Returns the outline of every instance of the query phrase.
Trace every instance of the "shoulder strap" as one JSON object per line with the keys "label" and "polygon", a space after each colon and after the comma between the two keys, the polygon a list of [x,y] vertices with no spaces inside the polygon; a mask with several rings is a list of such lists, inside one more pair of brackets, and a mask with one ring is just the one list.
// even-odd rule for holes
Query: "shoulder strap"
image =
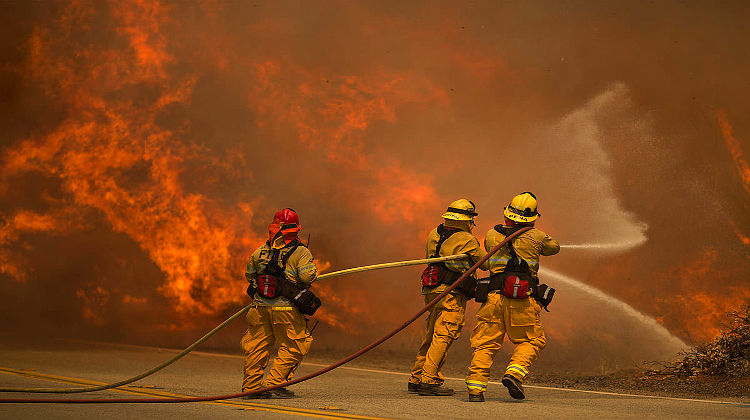
{"label": "shoulder strap", "polygon": [[271,249],[268,263],[265,269],[273,271],[277,270],[285,271],[286,265],[288,260],[295,251],[299,246],[303,246],[299,240],[293,242],[293,246],[289,250],[288,252],[284,253],[282,257],[279,266],[279,255],[284,248]]}
{"label": "shoulder strap", "polygon": [[454,234],[460,231],[460,229],[448,228],[442,224],[438,226],[437,231],[439,235],[440,239],[437,243],[435,252],[432,258],[436,258],[440,256],[440,250],[443,243]]}
{"label": "shoulder strap", "polygon": [[[523,228],[525,226],[518,226],[510,227],[499,224],[493,227],[498,232],[507,237],[508,236]],[[507,242],[508,249],[510,254],[513,259],[518,259],[518,256],[513,246],[513,242],[518,238],[514,238]]]}
{"label": "shoulder strap", "polygon": [[287,262],[290,257],[296,250],[301,244],[300,241],[295,241],[293,246],[291,248],[282,258],[281,265],[281,270],[285,270]]}
{"label": "shoulder strap", "polygon": [[266,265],[261,274],[269,274],[274,275],[279,272],[278,260],[280,249],[270,249],[269,252],[268,261]]}
{"label": "shoulder strap", "polygon": [[269,264],[275,264],[277,263],[280,250],[271,248],[269,254]]}

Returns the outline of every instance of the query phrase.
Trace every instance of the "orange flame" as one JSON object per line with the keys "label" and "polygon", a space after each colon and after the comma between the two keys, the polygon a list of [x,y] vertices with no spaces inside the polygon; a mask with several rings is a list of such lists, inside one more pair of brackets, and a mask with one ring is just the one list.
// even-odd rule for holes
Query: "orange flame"
{"label": "orange flame", "polygon": [[743,186],[747,193],[750,194],[750,168],[744,156],[740,143],[734,136],[732,127],[724,110],[717,111],[718,121],[720,128],[728,149],[733,159]]}
{"label": "orange flame", "polygon": [[749,246],[750,246],[750,237],[742,233],[742,232],[739,228],[734,220],[730,219],[728,219],[736,236],[737,236],[744,245]]}
{"label": "orange flame", "polygon": [[[345,178],[333,189],[312,192],[304,198],[324,198],[323,193],[337,193],[325,206],[345,209],[341,213],[357,213],[353,223],[371,222],[392,235],[393,255],[422,256],[425,237],[449,200],[439,194],[436,168],[420,164],[418,150],[405,161],[393,156],[380,137],[408,114],[465,100],[450,93],[453,80],[476,79],[475,93],[492,86],[496,97],[504,95],[502,87],[523,91],[529,79],[479,37],[464,34],[433,41],[434,35],[456,25],[452,20],[414,29],[410,17],[387,19],[385,24],[364,23],[363,33],[371,38],[390,27],[393,33],[407,32],[415,43],[433,47],[426,57],[440,59],[447,71],[465,75],[430,78],[420,71],[393,70],[412,64],[344,71],[298,62],[283,48],[246,50],[243,41],[223,28],[227,16],[218,14],[228,3],[205,0],[193,8],[146,0],[95,2],[75,0],[62,4],[54,22],[38,24],[27,41],[27,65],[19,71],[25,82],[46,94],[43,103],[55,106],[54,120],[2,149],[0,160],[0,196],[9,195],[13,181],[37,174],[56,182],[56,194],[38,196],[39,207],[0,213],[0,272],[21,283],[34,278],[33,264],[25,260],[32,235],[66,235],[101,223],[133,240],[161,272],[160,277],[146,280],[173,304],[178,316],[163,322],[176,331],[201,315],[220,315],[229,307],[247,303],[242,273],[248,254],[263,241],[273,199],[293,194],[285,190],[270,198],[276,176],[261,177],[272,165],[260,165],[254,151],[268,145],[272,161],[281,160],[289,149],[303,149],[330,178]],[[630,301],[646,306],[671,328],[691,337],[711,336],[715,330],[715,321],[738,301],[748,298],[748,288],[713,290],[705,278],[729,279],[732,275],[716,248],[708,247],[696,255],[688,255],[656,274],[659,284],[675,285],[680,296],[660,301],[641,299],[642,289],[624,290]],[[317,315],[328,324],[350,332],[360,322],[381,322],[391,314],[371,311],[373,285],[331,281],[314,285],[326,304]],[[210,147],[194,129],[201,121],[193,115],[217,103],[196,104],[204,99],[221,100],[200,91],[211,88],[212,76],[237,88],[238,112],[252,123],[219,134],[239,137],[224,149]],[[103,275],[74,288],[85,318],[98,326],[107,321],[109,304],[144,305],[153,302],[136,292],[108,289]],[[242,23],[250,38],[293,34],[296,22],[267,14]],[[750,192],[750,168],[724,110],[716,116],[745,191]],[[214,193],[218,184],[235,184],[252,189],[246,195]],[[750,242],[742,225],[730,220],[736,236],[747,246]],[[610,285],[620,284],[621,267],[610,268]],[[341,263],[323,259],[316,262],[321,273]],[[200,15],[201,32],[188,35],[194,15]],[[552,333],[572,338],[577,325]],[[683,314],[700,311],[703,316],[694,322]],[[282,161],[284,169],[296,167],[300,162]],[[628,264],[634,267],[645,260],[642,254]],[[253,148],[236,146],[245,139]],[[242,128],[257,131],[243,137]],[[404,145],[413,139],[399,136]]]}
{"label": "orange flame", "polygon": [[[361,137],[365,130],[376,121],[394,122],[396,118],[396,104],[417,102],[426,104],[446,101],[444,92],[423,82],[400,76],[374,76],[368,80],[347,76],[324,79],[292,66],[271,61],[267,61],[256,67],[259,84],[253,95],[257,109],[264,117],[259,124],[265,125],[267,121],[273,121],[276,127],[283,127],[290,121],[296,129],[301,141],[310,148],[323,148],[328,159],[335,163],[363,174],[374,173],[370,187],[361,187],[347,196],[354,200],[349,204],[356,208],[373,211],[380,220],[389,223],[404,219],[412,221],[426,216],[423,209],[441,207],[440,200],[430,180],[415,171],[405,168],[399,162],[383,163],[377,156],[363,152]],[[289,87],[283,81],[290,80],[301,80],[297,86]]]}
{"label": "orange flame", "polygon": [[[750,168],[744,156],[740,143],[734,135],[732,127],[724,110],[719,110],[717,113],[718,122],[724,139],[734,163],[743,186],[747,193],[750,194]],[[750,246],[750,237],[744,234],[733,220],[730,219],[730,223],[735,234],[744,245]]]}
{"label": "orange flame", "polygon": [[[192,75],[173,83],[167,80],[167,67],[173,58],[166,52],[166,41],[160,33],[160,22],[168,21],[168,10],[157,3],[143,2],[127,3],[113,2],[113,16],[121,23],[116,29],[130,41],[128,50],[84,48],[80,54],[88,66],[84,72],[59,52],[62,42],[48,30],[37,30],[31,42],[30,75],[59,96],[74,113],[52,133],[43,137],[26,140],[4,154],[1,171],[5,178],[33,171],[40,171],[60,178],[66,191],[72,198],[71,207],[55,211],[62,214],[79,213],[86,208],[95,208],[105,216],[115,231],[126,233],[144,249],[165,274],[165,281],[159,288],[164,294],[175,299],[177,310],[215,313],[218,307],[243,299],[237,292],[236,281],[242,260],[235,248],[261,242],[260,236],[242,227],[252,215],[249,203],[240,203],[237,209],[226,211],[208,197],[186,190],[180,178],[189,160],[205,161],[200,148],[177,141],[179,134],[160,127],[155,118],[166,105],[189,102],[195,79]],[[23,212],[5,225],[2,243],[6,243],[25,230],[53,230],[52,215],[39,216],[32,221]],[[75,39],[76,23],[93,13],[93,5],[88,3],[72,3],[64,11],[59,31]],[[121,101],[107,97],[114,91],[125,91],[145,83],[157,94],[150,103],[124,94]],[[4,257],[2,270],[21,280],[24,275]],[[90,292],[79,291],[78,296],[90,307],[97,301]],[[230,163],[207,161],[211,165],[228,168]]]}
{"label": "orange flame", "polygon": [[79,217],[66,209],[62,209],[45,214],[40,214],[29,211],[19,211],[13,217],[0,221],[0,273],[4,273],[22,283],[26,281],[31,264],[26,263],[21,255],[10,248],[12,244],[20,240],[25,235],[37,233],[44,233],[60,235],[68,233],[83,224]]}
{"label": "orange flame", "polygon": [[[680,326],[672,325],[675,330],[682,330],[685,334],[696,342],[703,342],[714,338],[721,330],[721,321],[726,313],[742,306],[750,299],[750,289],[738,286],[721,286],[727,284],[732,275],[730,271],[720,266],[719,252],[714,248],[706,246],[701,254],[691,257],[692,263],[686,264],[671,272],[657,275],[658,277],[666,276],[673,281],[680,282],[673,287],[690,292],[667,296],[657,300],[662,306],[662,313],[673,311],[690,314],[689,322]],[[683,317],[679,316],[671,318],[681,321]],[[671,284],[666,282],[658,284]]]}
{"label": "orange flame", "polygon": [[98,326],[102,326],[106,324],[106,319],[105,314],[108,309],[108,305],[110,298],[110,292],[99,285],[95,284],[89,284],[87,289],[80,289],[76,290],[76,297],[84,303],[82,313],[83,317]]}
{"label": "orange flame", "polygon": [[[63,234],[84,228],[83,215],[93,210],[117,232],[124,233],[140,246],[165,275],[157,290],[174,301],[175,310],[183,314],[217,314],[230,305],[244,302],[242,272],[249,251],[263,242],[264,235],[250,227],[258,202],[234,202],[229,206],[186,185],[185,178],[192,168],[205,166],[232,179],[252,178],[252,172],[239,173],[235,167],[250,167],[241,153],[226,152],[223,157],[187,139],[189,119],[168,128],[158,119],[172,108],[190,105],[199,77],[180,68],[165,30],[174,24],[172,6],[144,0],[108,3],[72,2],[64,6],[56,25],[36,28],[31,36],[25,76],[36,83],[67,112],[61,123],[46,133],[27,138],[2,151],[0,174],[7,180],[38,172],[59,180],[66,200],[44,199],[51,210],[41,214],[21,213],[4,220],[0,234],[0,271],[22,282],[29,274],[16,247],[24,234],[36,232]],[[430,83],[402,75],[381,73],[369,77],[337,76],[328,79],[282,60],[266,59],[252,65],[256,76],[249,105],[262,114],[257,123],[263,130],[292,125],[300,142],[311,150],[321,150],[329,162],[363,175],[363,186],[350,186],[346,206],[370,213],[383,222],[412,221],[425,217],[424,210],[442,206],[430,179],[396,161],[383,162],[383,157],[364,151],[363,135],[375,122],[395,123],[398,105],[446,102],[445,93]],[[327,304],[318,317],[344,330],[353,326],[351,314],[361,313],[367,298],[358,292],[333,292],[329,285],[315,285]],[[112,292],[93,282],[77,290],[85,318],[101,324]],[[90,24],[103,13],[110,14],[115,41],[90,42],[98,36]],[[120,302],[137,306],[146,302],[143,296],[125,295]],[[330,261],[318,262],[320,272],[331,267]],[[225,56],[218,65],[226,70]]]}

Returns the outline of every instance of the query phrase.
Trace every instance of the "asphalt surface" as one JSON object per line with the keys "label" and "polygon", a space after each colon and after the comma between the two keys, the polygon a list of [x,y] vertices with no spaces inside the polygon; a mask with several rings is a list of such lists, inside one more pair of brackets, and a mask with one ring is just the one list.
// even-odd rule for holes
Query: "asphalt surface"
{"label": "asphalt surface", "polygon": [[[458,391],[454,397],[423,397],[407,393],[406,387],[408,376],[403,372],[359,368],[347,365],[317,378],[290,387],[299,395],[294,399],[232,400],[197,403],[157,404],[0,404],[0,418],[4,419],[135,418],[248,418],[288,419],[306,417],[333,418],[387,418],[410,419],[459,418],[648,418],[671,419],[724,418],[750,419],[750,402],[694,400],[601,393],[527,386],[527,400],[519,401],[511,399],[502,385],[491,383],[484,403],[468,403],[462,379],[448,379],[446,383]],[[42,349],[0,342],[0,387],[72,387],[114,382],[136,375],[172,357],[177,351],[143,347],[111,345],[96,343],[68,345]],[[191,354],[165,369],[130,386],[119,389],[80,394],[50,394],[0,393],[0,398],[124,398],[150,396],[210,396],[240,392],[242,357],[198,352]],[[300,367],[299,374],[306,374],[321,369],[320,360],[309,360]]]}

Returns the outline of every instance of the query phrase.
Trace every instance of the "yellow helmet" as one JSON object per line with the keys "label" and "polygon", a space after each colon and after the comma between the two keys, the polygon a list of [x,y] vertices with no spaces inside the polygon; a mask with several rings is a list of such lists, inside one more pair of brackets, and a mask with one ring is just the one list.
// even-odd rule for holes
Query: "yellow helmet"
{"label": "yellow helmet", "polygon": [[520,194],[515,196],[504,210],[504,216],[509,219],[521,223],[527,223],[535,221],[539,217],[539,213],[537,211],[537,200],[535,195],[530,192],[523,192]]}
{"label": "yellow helmet", "polygon": [[479,215],[475,211],[475,207],[474,203],[466,199],[460,199],[451,203],[442,217],[446,219],[457,220],[473,220],[474,217]]}

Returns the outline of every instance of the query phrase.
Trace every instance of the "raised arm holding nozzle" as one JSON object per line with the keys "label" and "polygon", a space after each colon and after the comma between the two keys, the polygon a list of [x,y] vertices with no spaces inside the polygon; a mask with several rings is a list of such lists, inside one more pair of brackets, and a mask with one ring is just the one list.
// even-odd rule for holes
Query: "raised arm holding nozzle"
{"label": "raised arm holding nozzle", "polygon": [[[483,303],[476,315],[477,323],[470,340],[473,353],[466,380],[470,402],[483,402],[494,357],[501,347],[506,334],[516,346],[502,378],[502,384],[507,387],[511,398],[525,399],[522,383],[547,342],[540,318],[541,309],[549,304],[554,290],[538,283],[539,256],[559,253],[559,243],[541,230],[531,229],[511,241],[489,260],[490,278],[479,282],[476,293],[476,300]],[[509,235],[525,226],[533,226],[539,216],[536,197],[531,192],[524,192],[514,197],[504,211],[505,224],[496,226],[487,233],[485,240],[485,249],[492,249]]]}

